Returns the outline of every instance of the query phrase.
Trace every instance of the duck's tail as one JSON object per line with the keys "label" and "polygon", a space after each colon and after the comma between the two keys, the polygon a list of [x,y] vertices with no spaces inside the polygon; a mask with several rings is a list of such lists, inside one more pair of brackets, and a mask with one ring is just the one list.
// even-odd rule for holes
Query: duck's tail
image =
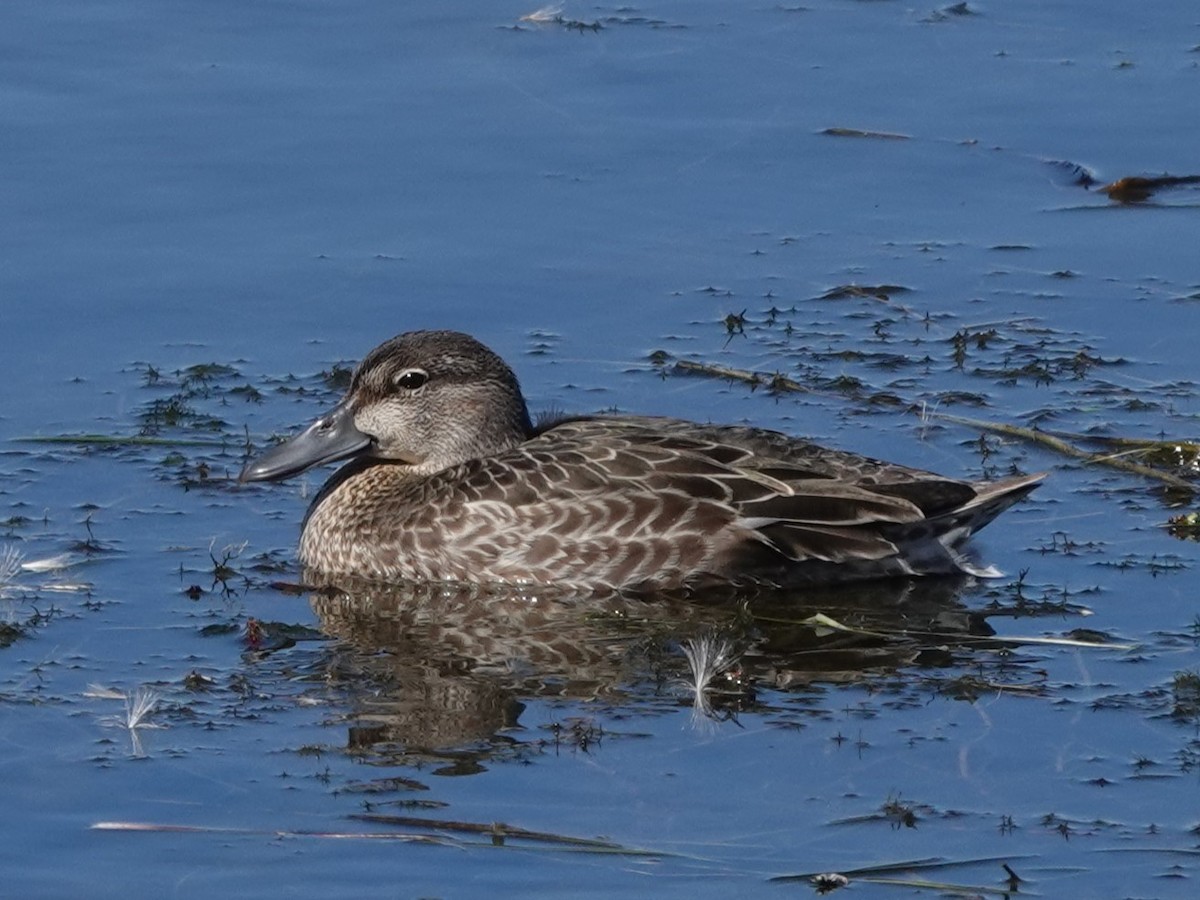
{"label": "duck's tail", "polygon": [[[977,497],[960,507],[930,519],[938,544],[959,571],[976,577],[995,578],[1003,574],[993,566],[982,566],[973,559],[966,548],[966,542],[973,534],[983,528],[1001,513],[1019,501],[1037,487],[1046,478],[1046,472],[972,484]],[[916,558],[910,557],[910,562],[917,562]],[[942,567],[934,566],[934,571]]]}

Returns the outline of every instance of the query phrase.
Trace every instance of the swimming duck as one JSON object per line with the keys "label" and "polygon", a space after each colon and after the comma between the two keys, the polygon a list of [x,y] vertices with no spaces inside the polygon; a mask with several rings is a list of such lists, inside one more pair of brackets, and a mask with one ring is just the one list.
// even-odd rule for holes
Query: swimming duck
{"label": "swimming duck", "polygon": [[970,535],[1036,487],[1044,475],[1019,476],[991,482],[966,482],[821,446],[769,430],[636,416],[579,416],[533,425],[514,372],[499,356],[469,335],[448,331],[418,331],[399,335],[373,349],[359,365],[342,402],[299,434],[244,466],[241,482],[283,479],[315,466],[348,459],[315,496],[302,525],[301,562],[322,575],[401,581],[556,586],[585,590],[693,592],[716,585],[773,588],[914,575],[996,575],[968,560],[963,546]]}

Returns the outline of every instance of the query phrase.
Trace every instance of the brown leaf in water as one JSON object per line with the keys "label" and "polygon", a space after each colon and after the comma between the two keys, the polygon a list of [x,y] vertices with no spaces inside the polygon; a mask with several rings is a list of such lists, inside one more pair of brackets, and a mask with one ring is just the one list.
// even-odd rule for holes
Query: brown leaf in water
{"label": "brown leaf in water", "polygon": [[1108,195],[1109,199],[1119,203],[1137,203],[1146,201],[1158,190],[1192,184],[1200,184],[1200,176],[1165,176],[1155,177],[1132,176],[1119,179],[1098,189]]}

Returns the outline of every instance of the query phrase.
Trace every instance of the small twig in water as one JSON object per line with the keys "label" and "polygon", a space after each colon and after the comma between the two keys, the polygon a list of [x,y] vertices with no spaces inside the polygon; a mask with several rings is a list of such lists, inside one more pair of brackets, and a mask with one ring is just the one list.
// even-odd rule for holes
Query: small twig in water
{"label": "small twig in water", "polygon": [[1158,481],[1173,488],[1194,493],[1198,490],[1195,484],[1172,474],[1133,462],[1120,455],[1091,453],[1047,432],[1006,423],[991,422],[942,413],[931,413],[934,417],[957,424],[1005,435],[1041,445],[1068,457],[1080,459],[1092,464],[1102,465]]}

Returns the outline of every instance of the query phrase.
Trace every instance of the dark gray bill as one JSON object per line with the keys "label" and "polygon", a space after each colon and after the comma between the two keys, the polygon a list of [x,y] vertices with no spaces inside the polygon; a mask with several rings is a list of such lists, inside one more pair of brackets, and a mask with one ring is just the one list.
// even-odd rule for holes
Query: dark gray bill
{"label": "dark gray bill", "polygon": [[239,477],[240,482],[284,479],[312,467],[336,461],[361,453],[370,447],[372,439],[354,426],[352,409],[344,402],[319,419],[298,435],[271,449],[245,466]]}

